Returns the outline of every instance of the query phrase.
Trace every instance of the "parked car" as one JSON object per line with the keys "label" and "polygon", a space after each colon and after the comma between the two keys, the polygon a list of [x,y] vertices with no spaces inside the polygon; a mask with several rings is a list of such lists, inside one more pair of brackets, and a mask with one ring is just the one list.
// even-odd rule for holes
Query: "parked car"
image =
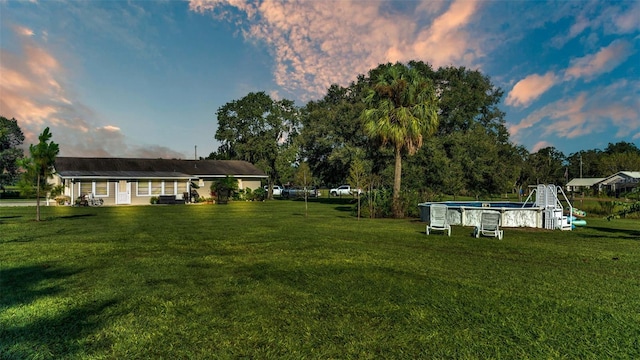
{"label": "parked car", "polygon": [[[305,193],[305,189],[301,187],[293,187],[289,188],[284,188],[282,191],[282,198],[295,198],[304,197]],[[306,189],[307,197],[320,197],[320,191],[314,187],[310,187]]]}
{"label": "parked car", "polygon": [[330,190],[330,195],[333,196],[352,195],[361,194],[363,190],[359,189],[352,189],[350,185],[343,185],[336,188],[334,188]]}
{"label": "parked car", "polygon": [[[281,196],[283,188],[281,186],[277,185],[273,185],[273,196]],[[265,184],[264,189],[268,194],[268,185],[266,185]]]}

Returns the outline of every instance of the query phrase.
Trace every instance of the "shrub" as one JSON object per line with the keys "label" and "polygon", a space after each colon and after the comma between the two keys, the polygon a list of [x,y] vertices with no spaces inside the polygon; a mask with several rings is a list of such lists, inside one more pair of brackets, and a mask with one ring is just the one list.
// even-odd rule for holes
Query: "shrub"
{"label": "shrub", "polygon": [[9,190],[1,192],[0,193],[0,198],[5,199],[17,199],[21,197],[19,191]]}
{"label": "shrub", "polygon": [[361,217],[382,218],[392,217],[392,189],[382,188],[380,189],[376,189],[369,192],[362,196],[361,201]]}
{"label": "shrub", "polygon": [[152,196],[150,199],[150,203],[153,204],[158,204],[159,198],[156,196]]}
{"label": "shrub", "polygon": [[624,196],[626,198],[630,200],[640,201],[640,187],[636,187],[632,189],[631,190],[631,191],[625,193]]}
{"label": "shrub", "polygon": [[420,203],[421,196],[419,192],[415,190],[402,191],[400,200],[404,215],[410,217],[420,217],[419,209],[417,205]]}
{"label": "shrub", "polygon": [[603,215],[607,215],[612,213],[616,205],[614,201],[600,201],[597,203],[599,203],[601,211],[600,214]]}
{"label": "shrub", "polygon": [[68,196],[63,195],[59,195],[54,198],[58,205],[64,205],[69,203],[70,201],[70,197]]}
{"label": "shrub", "polygon": [[258,188],[252,191],[252,195],[250,200],[255,201],[261,201],[265,200],[267,195],[267,191],[262,188]]}
{"label": "shrub", "polygon": [[229,198],[235,198],[238,187],[238,183],[236,179],[232,176],[226,176],[223,178],[218,179],[211,183],[210,189],[211,193],[216,195],[218,205],[219,204],[226,204]]}
{"label": "shrub", "polygon": [[[375,218],[388,218],[393,217],[392,207],[393,197],[393,190],[389,188],[383,188],[374,190],[362,196],[361,201],[361,216]],[[406,190],[401,193],[400,198],[401,209],[404,216],[411,217],[420,217],[420,210],[417,205],[421,202],[425,195],[421,192],[416,190]],[[357,211],[357,204],[353,211]]]}
{"label": "shrub", "polygon": [[60,195],[63,195],[64,191],[64,186],[62,185],[56,185],[51,189],[50,194],[54,198]]}

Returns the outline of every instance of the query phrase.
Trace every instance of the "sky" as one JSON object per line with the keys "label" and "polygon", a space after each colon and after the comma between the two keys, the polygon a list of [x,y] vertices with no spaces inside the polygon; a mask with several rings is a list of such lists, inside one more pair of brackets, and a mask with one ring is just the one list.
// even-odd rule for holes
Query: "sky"
{"label": "sky", "polygon": [[583,150],[604,149],[610,143],[624,141],[640,145],[640,1],[470,1],[413,1],[339,0],[308,1],[180,0],[94,0],[90,1],[0,0],[0,116],[15,118],[26,137],[25,145],[37,143],[37,136],[48,126],[60,148],[60,156],[183,158],[205,157],[218,148],[216,111],[225,104],[262,90],[275,99],[291,99],[299,106],[323,97],[331,84],[346,86],[381,63],[416,60],[430,63],[436,69],[442,66],[463,66],[489,76],[493,84],[504,91],[501,107],[512,142],[534,152],[550,145],[567,155]]}

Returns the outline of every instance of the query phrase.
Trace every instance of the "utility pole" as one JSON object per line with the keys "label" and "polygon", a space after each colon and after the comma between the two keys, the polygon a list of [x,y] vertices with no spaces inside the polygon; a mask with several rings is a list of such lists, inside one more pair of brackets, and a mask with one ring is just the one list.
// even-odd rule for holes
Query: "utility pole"
{"label": "utility pole", "polygon": [[583,176],[583,166],[582,157],[582,153],[580,153],[580,178],[584,177]]}
{"label": "utility pole", "polygon": [[194,146],[195,156],[195,160],[198,160],[197,153],[197,145]]}

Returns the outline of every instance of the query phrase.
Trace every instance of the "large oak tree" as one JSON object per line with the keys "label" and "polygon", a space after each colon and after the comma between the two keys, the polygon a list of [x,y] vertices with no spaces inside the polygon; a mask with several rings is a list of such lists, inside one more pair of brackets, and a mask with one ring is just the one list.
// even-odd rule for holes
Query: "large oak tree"
{"label": "large oak tree", "polygon": [[269,175],[271,184],[274,180],[279,180],[278,167],[278,158],[284,154],[283,150],[287,147],[298,132],[298,110],[294,105],[293,101],[285,99],[276,101],[264,92],[250,93],[241,99],[227,103],[216,111],[218,127],[214,138],[221,142],[217,154],[210,155],[211,158],[244,160],[253,163]]}
{"label": "large oak tree", "polygon": [[16,119],[10,119],[0,116],[0,187],[12,184],[16,181],[19,175],[19,166],[18,162],[23,156],[23,150],[19,146],[23,144],[25,137],[22,131],[18,125]]}

